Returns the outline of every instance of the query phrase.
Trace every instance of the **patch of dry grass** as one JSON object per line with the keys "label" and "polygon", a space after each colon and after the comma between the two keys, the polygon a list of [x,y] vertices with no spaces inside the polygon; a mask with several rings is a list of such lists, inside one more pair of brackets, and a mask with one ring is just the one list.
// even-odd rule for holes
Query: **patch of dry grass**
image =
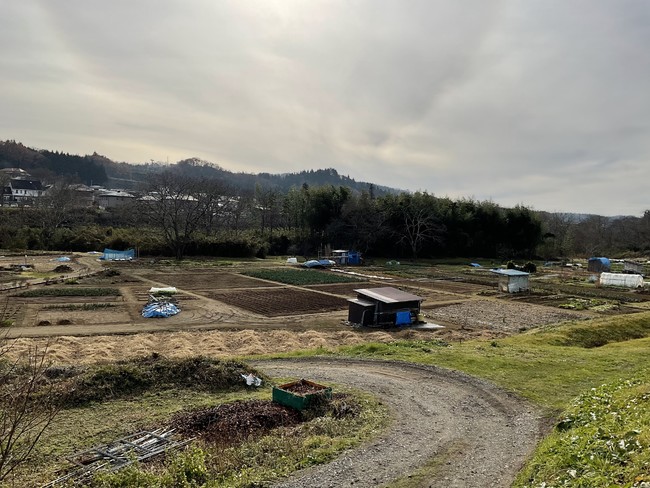
{"label": "patch of dry grass", "polygon": [[301,332],[284,330],[256,331],[252,330],[232,331],[208,331],[143,333],[139,334],[83,337],[65,336],[50,340],[21,338],[15,340],[14,355],[26,352],[30,346],[37,345],[42,346],[49,342],[49,354],[52,361],[58,364],[90,364],[98,362],[121,360],[150,354],[156,352],[170,358],[180,358],[199,354],[216,358],[280,353],[317,348],[334,349],[339,346],[363,344],[367,342],[386,343],[405,338],[415,334],[420,339],[433,337],[434,332],[420,331],[376,331],[370,332],[350,329],[337,331],[321,331],[310,330]]}

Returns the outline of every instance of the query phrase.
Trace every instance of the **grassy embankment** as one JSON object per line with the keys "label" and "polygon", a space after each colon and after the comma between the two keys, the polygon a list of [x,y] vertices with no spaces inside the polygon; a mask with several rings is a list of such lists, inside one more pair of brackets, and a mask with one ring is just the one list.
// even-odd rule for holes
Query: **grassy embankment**
{"label": "grassy embankment", "polygon": [[[487,379],[528,399],[544,409],[558,424],[543,442],[516,482],[514,486],[549,487],[555,486],[590,487],[628,486],[633,487],[650,486],[650,366],[650,312],[631,315],[596,319],[588,322],[562,324],[499,340],[447,344],[441,341],[398,341],[388,344],[373,343],[340,348],[336,351],[315,351],[298,353],[303,355],[324,353],[415,362],[451,368]],[[416,482],[402,481],[399,486],[417,486]],[[435,462],[428,469],[435,471]]]}

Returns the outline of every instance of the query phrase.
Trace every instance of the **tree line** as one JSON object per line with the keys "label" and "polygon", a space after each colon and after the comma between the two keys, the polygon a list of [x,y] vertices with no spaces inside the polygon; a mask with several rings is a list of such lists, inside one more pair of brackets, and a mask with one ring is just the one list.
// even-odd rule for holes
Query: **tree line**
{"label": "tree line", "polygon": [[571,256],[605,255],[609,253],[641,253],[650,251],[650,211],[641,218],[627,217],[618,219],[590,216],[579,219],[574,215],[537,212],[524,206],[503,208],[489,201],[442,198],[423,192],[375,195],[372,186],[359,192],[344,186],[295,186],[287,191],[259,185],[249,191],[231,186],[222,180],[189,176],[173,169],[152,175],[130,204],[104,211],[77,205],[73,193],[63,185],[32,207],[0,209],[0,247],[12,249],[45,249],[79,251],[137,247],[142,254],[167,255],[180,259],[188,255],[263,256],[269,254],[315,256],[337,248],[358,250],[368,256],[395,258],[482,257],[504,260],[541,258],[550,260]]}

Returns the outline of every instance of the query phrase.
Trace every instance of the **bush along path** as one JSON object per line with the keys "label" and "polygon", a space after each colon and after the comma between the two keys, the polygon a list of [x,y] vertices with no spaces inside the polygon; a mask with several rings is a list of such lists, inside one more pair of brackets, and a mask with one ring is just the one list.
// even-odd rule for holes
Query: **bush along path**
{"label": "bush along path", "polygon": [[388,430],[360,448],[345,453],[329,464],[304,470],[276,486],[284,488],[352,486],[356,487],[403,486],[462,487],[476,486],[509,487],[542,435],[543,423],[539,413],[529,404],[487,382],[456,372],[435,367],[393,362],[310,358],[281,360],[255,361],[254,365],[270,375],[283,377],[298,376],[319,382],[345,385],[373,393],[392,410],[393,421]]}

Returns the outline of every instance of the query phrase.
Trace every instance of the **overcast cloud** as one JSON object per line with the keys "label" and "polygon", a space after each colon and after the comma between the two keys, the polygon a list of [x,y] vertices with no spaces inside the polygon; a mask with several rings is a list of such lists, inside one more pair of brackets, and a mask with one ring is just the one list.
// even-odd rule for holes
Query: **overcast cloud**
{"label": "overcast cloud", "polygon": [[330,166],[359,180],[457,198],[489,199],[504,206],[523,204],[538,210],[639,215],[649,208],[650,156],[650,3],[645,0],[408,1],[262,0],[34,1],[0,0],[0,139],[14,139],[30,146],[84,154],[96,151],[112,159],[133,162],[177,160],[197,156],[234,171],[282,173]]}

